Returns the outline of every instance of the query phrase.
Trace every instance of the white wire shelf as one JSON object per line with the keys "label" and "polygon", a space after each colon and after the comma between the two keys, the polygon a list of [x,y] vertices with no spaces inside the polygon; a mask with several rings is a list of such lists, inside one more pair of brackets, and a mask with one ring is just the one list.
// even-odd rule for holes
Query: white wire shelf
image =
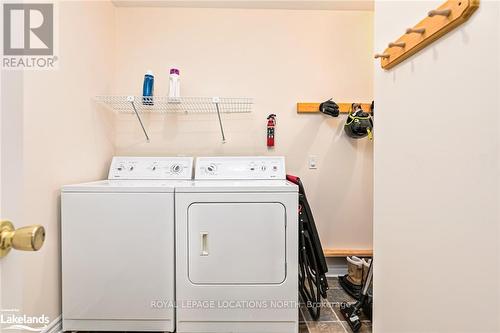
{"label": "white wire shelf", "polygon": [[212,97],[187,97],[173,98],[157,96],[152,97],[134,96],[122,96],[102,95],[94,97],[97,102],[105,105],[115,111],[121,113],[135,113],[134,108],[140,113],[236,113],[248,113],[252,111],[253,102],[253,98],[234,98]]}
{"label": "white wire shelf", "polygon": [[217,113],[223,142],[225,142],[225,135],[220,113],[248,113],[252,111],[253,101],[251,98],[231,98],[209,97],[182,97],[178,98],[133,96],[132,95],[124,96],[101,95],[94,98],[98,103],[103,104],[117,112],[135,114],[147,141],[149,142],[150,138],[145,127],[140,115],[142,113]]}

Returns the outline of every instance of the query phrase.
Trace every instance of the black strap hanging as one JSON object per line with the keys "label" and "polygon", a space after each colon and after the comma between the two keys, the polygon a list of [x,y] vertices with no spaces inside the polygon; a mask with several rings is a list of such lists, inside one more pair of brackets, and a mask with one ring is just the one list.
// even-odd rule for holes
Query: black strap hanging
{"label": "black strap hanging", "polygon": [[287,175],[287,179],[299,186],[299,291],[303,300],[306,304],[308,310],[315,321],[320,317],[321,303],[321,297],[327,298],[328,283],[326,277],[328,268],[314,220],[311,209],[308,203],[302,183],[299,177]]}

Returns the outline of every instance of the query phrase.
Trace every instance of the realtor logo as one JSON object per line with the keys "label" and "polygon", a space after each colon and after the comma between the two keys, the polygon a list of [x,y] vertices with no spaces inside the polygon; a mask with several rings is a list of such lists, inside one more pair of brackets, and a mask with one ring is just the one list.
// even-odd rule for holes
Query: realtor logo
{"label": "realtor logo", "polygon": [[3,52],[2,67],[5,69],[52,69],[57,58],[54,53],[54,3],[3,3]]}
{"label": "realtor logo", "polygon": [[4,20],[4,55],[53,55],[53,4],[4,4],[3,16]]}
{"label": "realtor logo", "polygon": [[0,309],[0,329],[7,331],[12,331],[37,332],[47,331],[50,321],[49,317],[43,314],[40,316],[32,316],[24,314],[18,309]]}

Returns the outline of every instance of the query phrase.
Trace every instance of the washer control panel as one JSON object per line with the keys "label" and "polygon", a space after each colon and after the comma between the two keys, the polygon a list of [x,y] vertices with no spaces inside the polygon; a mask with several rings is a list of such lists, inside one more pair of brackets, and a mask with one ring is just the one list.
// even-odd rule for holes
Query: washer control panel
{"label": "washer control panel", "polygon": [[285,166],[285,161],[284,157],[264,156],[258,157],[198,157],[196,160],[195,179],[243,179],[286,179]]}
{"label": "washer control panel", "polygon": [[170,179],[187,180],[192,180],[193,158],[191,157],[113,157],[108,176],[108,179],[141,180],[142,179],[166,180]]}

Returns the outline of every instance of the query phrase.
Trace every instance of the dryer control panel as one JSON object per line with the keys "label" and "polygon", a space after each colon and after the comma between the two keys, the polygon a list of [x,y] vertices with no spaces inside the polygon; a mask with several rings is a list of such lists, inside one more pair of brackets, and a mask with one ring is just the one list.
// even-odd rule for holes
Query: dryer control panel
{"label": "dryer control panel", "polygon": [[177,180],[192,180],[193,161],[193,157],[113,157],[108,176],[108,179],[141,180],[153,179],[154,180],[168,180],[172,179]]}
{"label": "dryer control panel", "polygon": [[239,179],[243,180],[248,179],[286,179],[285,165],[285,161],[284,157],[265,156],[259,156],[255,157],[198,157],[196,161],[195,179]]}

